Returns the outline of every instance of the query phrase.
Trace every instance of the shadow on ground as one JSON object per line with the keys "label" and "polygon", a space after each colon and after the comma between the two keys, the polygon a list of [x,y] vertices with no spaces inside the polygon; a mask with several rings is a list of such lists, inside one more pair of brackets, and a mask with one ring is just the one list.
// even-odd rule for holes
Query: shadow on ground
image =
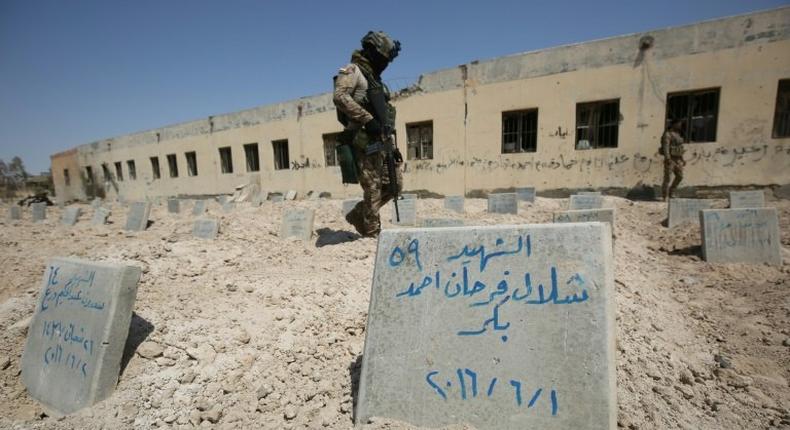
{"label": "shadow on ground", "polygon": [[348,367],[350,381],[351,383],[352,407],[352,422],[356,422],[358,406],[358,398],[359,382],[361,371],[362,357],[361,353]]}
{"label": "shadow on ground", "polygon": [[362,237],[359,234],[353,233],[343,230],[335,230],[328,228],[317,229],[318,237],[315,244],[316,247],[321,247],[329,245],[334,245],[354,241]]}
{"label": "shadow on ground", "polygon": [[154,326],[136,313],[133,313],[130,325],[129,332],[124,349],[120,369],[119,378],[120,378],[137,348],[149,335],[154,330]]}

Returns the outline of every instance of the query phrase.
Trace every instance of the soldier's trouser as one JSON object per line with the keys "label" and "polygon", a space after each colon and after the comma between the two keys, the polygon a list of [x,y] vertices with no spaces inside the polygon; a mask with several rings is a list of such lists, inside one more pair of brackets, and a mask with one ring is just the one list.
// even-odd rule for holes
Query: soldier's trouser
{"label": "soldier's trouser", "polygon": [[[665,200],[668,197],[673,197],[675,191],[683,178],[683,167],[685,163],[683,159],[679,157],[673,157],[664,160],[664,176],[662,186],[662,195]],[[670,176],[674,173],[674,178],[670,184]]]}
{"label": "soldier's trouser", "polygon": [[[352,210],[347,217],[355,226],[360,234],[367,236],[376,236],[381,229],[379,210],[395,196],[388,191],[389,181],[385,164],[385,156],[383,152],[367,155],[362,151],[355,149],[359,174],[359,181],[363,191],[363,199]],[[402,185],[401,173],[399,167],[397,171],[398,183],[398,192],[400,192]]]}

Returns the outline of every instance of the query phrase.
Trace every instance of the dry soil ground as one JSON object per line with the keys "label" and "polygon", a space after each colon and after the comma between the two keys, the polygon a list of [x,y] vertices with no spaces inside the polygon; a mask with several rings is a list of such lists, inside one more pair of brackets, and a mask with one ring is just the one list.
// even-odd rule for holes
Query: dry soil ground
{"label": "dry soil ground", "polygon": [[[70,429],[185,428],[189,427],[291,429],[304,428],[351,429],[355,390],[362,351],[376,241],[356,236],[342,218],[340,200],[265,203],[261,208],[242,207],[224,214],[214,202],[209,211],[223,220],[219,239],[210,242],[191,238],[191,214],[172,215],[162,206],[154,206],[151,227],[140,233],[122,232],[125,208],[115,205],[110,225],[90,226],[91,207],[83,204],[84,216],[74,228],[59,225],[60,210],[50,206],[48,221],[33,225],[28,211],[22,221],[0,221],[0,428]],[[607,196],[607,204],[617,207],[616,263],[618,426],[631,429],[790,429],[790,201],[768,201],[779,210],[785,265],[713,265],[700,260],[700,227],[688,225],[669,230],[661,225],[666,207],[659,202],[635,202]],[[107,400],[67,418],[48,418],[28,395],[20,379],[20,361],[26,334],[25,320],[32,314],[47,258],[54,256],[74,256],[93,260],[122,261],[143,267],[126,355],[116,392]],[[568,200],[539,198],[534,204],[521,203],[519,216],[486,214],[484,200],[466,199],[467,224],[550,223],[552,212],[565,207]],[[288,206],[315,207],[317,237],[306,243],[277,237],[283,210]],[[442,208],[442,200],[426,199],[417,202],[420,217],[458,217]],[[367,429],[406,429],[409,425],[375,420]]]}

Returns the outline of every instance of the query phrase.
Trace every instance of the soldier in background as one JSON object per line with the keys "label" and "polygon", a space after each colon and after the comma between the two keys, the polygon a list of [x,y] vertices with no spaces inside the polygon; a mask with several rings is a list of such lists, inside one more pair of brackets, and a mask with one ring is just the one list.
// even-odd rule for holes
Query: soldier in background
{"label": "soldier in background", "polygon": [[[680,133],[683,128],[683,122],[680,120],[673,120],[670,124],[669,128],[664,132],[661,138],[661,153],[664,158],[664,174],[662,186],[662,197],[665,202],[669,198],[674,197],[674,193],[683,178],[683,168],[685,164],[683,157],[685,150],[683,146],[684,140]],[[670,177],[674,173],[674,179],[670,182]]]}
{"label": "soldier in background", "polygon": [[[395,110],[389,101],[389,92],[380,75],[398,54],[401,44],[383,32],[370,31],[361,39],[362,49],[352,52],[351,63],[340,69],[335,79],[333,98],[338,114],[338,119],[345,128],[339,139],[340,146],[347,145],[351,150],[343,153],[338,149],[338,157],[342,167],[344,154],[352,156],[356,171],[355,178],[349,180],[344,176],[344,183],[355,183],[357,179],[363,189],[363,199],[347,214],[346,219],[364,237],[376,237],[381,229],[379,209],[398,194],[402,185],[399,166],[397,170],[397,192],[393,193],[385,164],[387,154],[385,145],[395,145],[392,141],[395,121]],[[394,147],[394,157],[400,166],[402,158],[398,149]]]}

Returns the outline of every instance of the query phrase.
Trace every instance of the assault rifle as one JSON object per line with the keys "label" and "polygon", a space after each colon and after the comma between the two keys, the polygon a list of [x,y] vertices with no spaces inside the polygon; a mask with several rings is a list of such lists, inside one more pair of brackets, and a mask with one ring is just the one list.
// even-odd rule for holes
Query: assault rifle
{"label": "assault rifle", "polygon": [[383,131],[380,142],[371,142],[368,146],[366,152],[368,155],[380,151],[384,151],[386,165],[389,182],[387,191],[394,197],[394,203],[396,215],[396,221],[400,222],[398,203],[398,195],[397,162],[402,162],[402,157],[397,148],[397,142],[394,127],[394,110],[391,111],[383,85],[374,79],[368,79],[369,83],[369,87],[367,92],[369,105],[371,113],[379,122],[383,127]]}

